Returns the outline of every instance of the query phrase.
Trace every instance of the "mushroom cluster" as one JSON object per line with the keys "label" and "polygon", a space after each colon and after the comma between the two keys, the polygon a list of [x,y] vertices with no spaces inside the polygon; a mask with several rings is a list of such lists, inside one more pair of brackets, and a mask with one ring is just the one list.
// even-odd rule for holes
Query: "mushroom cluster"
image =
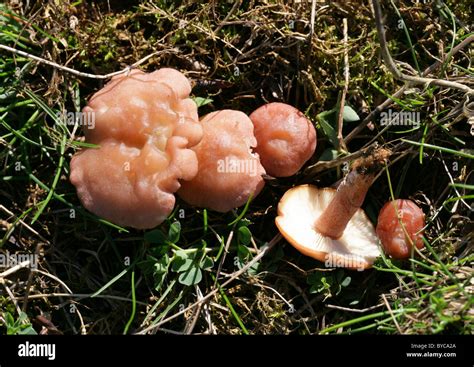
{"label": "mushroom cluster", "polygon": [[[93,95],[83,111],[95,116],[95,129],[85,129],[86,141],[100,147],[83,149],[72,158],[70,180],[76,187],[79,199],[88,210],[116,224],[142,229],[154,227],[164,221],[175,206],[175,192],[188,204],[221,212],[226,212],[242,205],[260,193],[265,183],[262,175],[266,173],[275,177],[286,177],[296,174],[313,155],[316,147],[316,131],[311,122],[297,109],[284,103],[270,103],[260,107],[249,116],[240,111],[230,110],[215,111],[205,116],[199,121],[196,104],[190,99],[191,85],[187,78],[177,70],[165,68],[148,74],[137,70],[115,77],[102,89]],[[367,192],[374,180],[377,172],[390,154],[386,149],[379,149],[353,162],[351,171],[337,188],[320,188],[310,185],[296,186],[286,192],[279,203],[276,224],[283,236],[300,252],[333,266],[362,269],[369,268],[380,254],[379,239],[385,252],[394,258],[407,258],[411,253],[413,247],[422,248],[423,212],[410,200],[399,200],[387,203],[381,210],[376,230],[361,208]]]}
{"label": "mushroom cluster", "polygon": [[257,196],[264,186],[262,175],[268,172],[276,177],[288,176],[296,173],[313,154],[316,146],[316,132],[313,125],[296,108],[280,103],[272,103],[258,109],[249,117],[242,112],[230,110],[216,111],[205,116],[199,121],[196,104],[190,99],[191,84],[183,74],[174,69],[164,68],[148,74],[135,69],[127,75],[116,76],[102,89],[93,95],[83,111],[95,116],[95,128],[85,130],[86,141],[100,147],[83,149],[72,158],[70,180],[76,187],[79,199],[88,210],[116,224],[141,229],[152,228],[164,221],[175,206],[175,192],[188,204],[221,212],[226,212],[244,204],[251,198]]}
{"label": "mushroom cluster", "polygon": [[189,204],[221,212],[225,212],[245,204],[251,198],[257,197],[264,185],[263,174],[268,173],[277,177],[287,176],[296,173],[313,154],[316,146],[316,132],[314,126],[294,107],[281,103],[270,103],[259,108],[249,116],[240,111],[230,110],[216,111],[203,117],[201,123],[204,133],[202,141],[192,149],[196,152],[199,163],[199,171],[195,178],[183,183],[178,195]]}

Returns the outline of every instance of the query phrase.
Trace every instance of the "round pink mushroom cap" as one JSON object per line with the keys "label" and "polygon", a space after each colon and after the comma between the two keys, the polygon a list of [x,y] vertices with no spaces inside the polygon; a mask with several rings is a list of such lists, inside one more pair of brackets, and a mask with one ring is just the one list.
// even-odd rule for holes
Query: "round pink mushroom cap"
{"label": "round pink mushroom cap", "polygon": [[141,229],[154,227],[162,222],[171,212],[175,204],[174,194],[180,187],[179,180],[190,180],[197,174],[198,164],[196,155],[190,148],[202,139],[202,129],[197,116],[197,106],[188,96],[191,90],[189,82],[184,75],[173,69],[162,69],[148,74],[135,69],[127,75],[116,76],[102,89],[93,96],[83,111],[91,114],[94,119],[94,128],[85,128],[86,141],[101,146],[97,149],[89,148],[81,151],[72,157],[70,180],[76,187],[80,202],[90,211],[116,224]]}
{"label": "round pink mushroom cap", "polygon": [[256,140],[253,134],[253,125],[249,117],[242,112],[231,110],[223,110],[211,113],[205,116],[201,121],[204,133],[203,138],[199,144],[192,148],[198,157],[199,165],[199,172],[191,181],[183,182],[178,194],[183,200],[189,204],[210,209],[221,212],[227,212],[246,203],[250,196],[256,197],[264,186],[262,175],[266,172],[260,163],[258,155],[252,152],[252,148],[256,146]]}
{"label": "round pink mushroom cap", "polygon": [[422,230],[425,225],[425,216],[422,210],[412,201],[403,199],[396,200],[387,202],[382,208],[379,214],[376,232],[382,244],[384,251],[393,258],[398,259],[404,259],[410,257],[413,244],[420,249],[424,246],[422,238],[423,234]]}
{"label": "round pink mushroom cap", "polygon": [[275,102],[261,106],[250,115],[255,128],[255,134],[258,144],[255,150],[259,155],[262,164],[268,174],[277,177],[288,177],[298,172],[307,160],[311,158],[314,153],[316,146],[316,132],[312,123],[306,118],[302,112],[292,106],[283,103]]}

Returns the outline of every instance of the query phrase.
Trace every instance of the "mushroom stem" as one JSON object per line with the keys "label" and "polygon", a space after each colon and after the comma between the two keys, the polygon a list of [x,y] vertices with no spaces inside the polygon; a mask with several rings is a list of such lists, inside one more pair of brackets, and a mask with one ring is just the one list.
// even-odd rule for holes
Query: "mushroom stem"
{"label": "mushroom stem", "polygon": [[357,160],[353,163],[351,171],[339,186],[334,197],[326,208],[316,221],[314,225],[315,229],[320,233],[333,239],[337,239],[341,237],[348,223],[353,216],[363,203],[367,192],[374,181],[378,171],[390,153],[387,149],[378,149],[369,156],[363,157]]}

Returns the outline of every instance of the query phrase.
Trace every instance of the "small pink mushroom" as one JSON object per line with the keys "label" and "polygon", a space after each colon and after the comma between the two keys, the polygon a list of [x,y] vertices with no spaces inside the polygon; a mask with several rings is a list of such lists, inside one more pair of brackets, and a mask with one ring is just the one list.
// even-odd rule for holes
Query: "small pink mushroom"
{"label": "small pink mushroom", "polygon": [[378,217],[378,223],[376,229],[376,233],[380,239],[385,252],[393,258],[398,259],[405,259],[410,257],[413,244],[420,250],[424,246],[422,238],[423,235],[422,230],[425,225],[425,216],[422,210],[413,202],[409,200],[398,199],[386,203],[382,208]]}
{"label": "small pink mushroom", "polygon": [[223,110],[211,113],[205,116],[201,121],[204,133],[203,138],[199,144],[192,148],[198,157],[199,165],[199,172],[191,181],[183,182],[178,194],[183,200],[189,204],[210,209],[221,212],[227,212],[246,203],[250,196],[256,197],[264,186],[262,175],[266,172],[260,163],[258,155],[252,152],[252,148],[256,146],[256,140],[253,134],[253,125],[249,117],[242,112],[231,110]]}
{"label": "small pink mushroom", "polygon": [[179,180],[190,180],[197,174],[198,164],[196,154],[189,148],[198,143],[202,137],[202,130],[197,118],[197,106],[188,96],[191,90],[190,83],[184,75],[174,69],[162,69],[149,74],[134,69],[128,76],[122,75],[115,77],[102,89],[93,96],[84,110],[95,117],[95,129],[85,129],[86,141],[100,145],[100,149],[84,149],[72,158],[70,180],[76,187],[80,201],[90,211],[118,225],[134,227],[141,229],[154,227],[162,222],[171,212],[175,203],[174,193],[180,188]]}
{"label": "small pink mushroom", "polygon": [[283,103],[274,102],[261,106],[249,116],[255,127],[255,134],[258,144],[255,150],[259,155],[263,166],[269,175],[276,177],[286,177],[295,174],[314,153],[316,146],[316,132],[314,127],[310,121],[306,118],[302,112],[291,106]]}

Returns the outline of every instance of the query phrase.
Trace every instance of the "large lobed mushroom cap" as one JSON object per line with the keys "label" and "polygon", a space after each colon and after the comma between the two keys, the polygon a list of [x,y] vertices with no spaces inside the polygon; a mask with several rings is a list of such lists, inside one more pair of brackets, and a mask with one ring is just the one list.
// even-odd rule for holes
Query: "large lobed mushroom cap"
{"label": "large lobed mushroom cap", "polygon": [[335,190],[330,188],[320,189],[311,185],[301,185],[288,190],[281,199],[278,208],[278,216],[276,220],[276,224],[283,236],[299,251],[305,255],[326,263],[329,267],[343,267],[361,270],[372,266],[373,262],[381,254],[378,245],[378,239],[373,226],[362,209],[358,209],[349,222],[341,237],[337,239],[332,239],[319,233],[315,228],[314,224],[324,210],[329,204],[335,194]]}
{"label": "large lobed mushroom cap", "polygon": [[262,164],[268,174],[277,177],[286,177],[295,174],[314,153],[316,146],[316,130],[310,121],[306,118],[302,112],[292,106],[283,103],[273,102],[260,107],[251,114],[250,118],[254,124],[255,128],[255,134],[258,144],[255,151],[259,154]]}
{"label": "large lobed mushroom cap", "polygon": [[202,130],[197,117],[197,106],[188,96],[191,90],[189,82],[184,75],[173,69],[162,69],[149,74],[134,69],[128,76],[121,75],[114,78],[91,98],[83,112],[92,113],[95,118],[95,129],[85,129],[86,141],[100,145],[99,149],[86,149],[78,153],[72,158],[70,180],[75,185],[82,204],[90,211],[116,224],[138,228],[151,228],[161,223],[171,212],[175,203],[174,193],[180,187],[179,180],[190,180],[197,174],[198,164],[196,154],[189,148],[198,143],[202,137]]}
{"label": "large lobed mushroom cap", "polygon": [[252,152],[252,148],[256,146],[256,140],[253,134],[253,125],[249,117],[242,112],[231,110],[223,110],[211,113],[205,116],[201,121],[204,133],[201,142],[192,149],[198,157],[199,165],[199,172],[191,181],[183,182],[178,194],[181,198],[189,204],[210,209],[221,212],[225,212],[245,204],[251,195],[255,198],[264,186],[262,175],[266,172],[260,163],[258,155]]}

